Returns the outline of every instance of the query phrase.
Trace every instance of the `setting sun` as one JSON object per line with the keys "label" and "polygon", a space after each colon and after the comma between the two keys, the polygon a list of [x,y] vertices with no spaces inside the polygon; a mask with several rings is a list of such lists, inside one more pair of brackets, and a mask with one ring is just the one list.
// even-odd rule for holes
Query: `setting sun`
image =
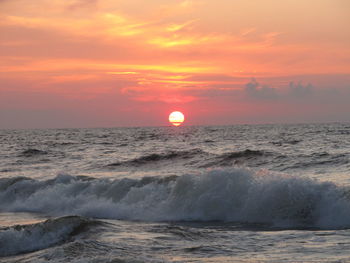
{"label": "setting sun", "polygon": [[169,116],[169,122],[173,124],[174,126],[178,126],[182,124],[184,121],[184,117],[183,113],[182,113],[178,111],[176,111],[172,112]]}

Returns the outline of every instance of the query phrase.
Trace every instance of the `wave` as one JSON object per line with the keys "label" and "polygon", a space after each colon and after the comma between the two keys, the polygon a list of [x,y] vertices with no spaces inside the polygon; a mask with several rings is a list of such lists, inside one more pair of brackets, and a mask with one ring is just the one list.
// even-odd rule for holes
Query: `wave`
{"label": "wave", "polygon": [[272,141],[271,143],[277,146],[288,145],[295,145],[301,142],[302,142],[302,140],[294,139],[281,139],[283,140],[276,141]]}
{"label": "wave", "polygon": [[205,152],[199,149],[192,149],[194,150],[184,151],[170,151],[166,153],[159,154],[155,153],[147,155],[142,156],[131,160],[129,160],[122,162],[116,162],[108,165],[106,165],[110,167],[121,166],[140,166],[156,162],[163,161],[181,159],[181,160],[194,158],[196,156],[200,155],[205,154]]}
{"label": "wave", "polygon": [[210,221],[237,222],[269,224],[273,226],[290,228],[299,227],[305,227],[327,229],[350,228],[350,193],[348,188],[342,187],[330,182],[321,182],[310,179],[277,174],[267,171],[254,172],[250,169],[220,169],[208,171],[202,173],[168,177],[146,177],[139,180],[126,178],[114,180],[106,179],[92,179],[86,180],[82,177],[76,177],[68,175],[60,175],[53,179],[44,181],[17,179],[12,179],[11,184],[4,180],[0,181],[0,211],[38,212],[58,216],[72,214],[97,218],[106,218],[149,221]]}
{"label": "wave", "polygon": [[193,161],[201,168],[215,167],[224,166],[231,166],[235,164],[243,164],[249,162],[257,162],[265,158],[272,156],[272,153],[266,151],[254,150],[246,149],[241,151],[229,152],[217,155],[208,153],[200,149],[192,149],[194,150],[182,151],[171,151],[164,153],[159,154],[157,153],[146,155],[133,159],[121,162],[117,162],[113,163],[107,165],[107,167],[117,167],[121,166],[132,167],[141,167],[147,165],[153,164],[157,164],[164,161],[184,161],[192,159],[196,159]]}
{"label": "wave", "polygon": [[236,164],[244,164],[248,162],[250,163],[253,162],[257,163],[266,157],[271,157],[273,154],[270,152],[259,150],[254,150],[246,149],[246,150],[230,152],[224,153],[215,157],[211,160],[201,167],[223,166],[230,166]]}
{"label": "wave", "polygon": [[300,156],[297,158],[295,158],[294,162],[288,163],[286,164],[284,169],[282,170],[293,169],[299,169],[312,168],[332,165],[336,165],[338,166],[345,165],[349,163],[349,158],[348,154],[342,153],[332,154],[325,152],[320,152],[318,153],[314,153],[310,155],[306,155]]}
{"label": "wave", "polygon": [[20,154],[20,156],[26,157],[30,157],[42,155],[46,155],[48,153],[45,151],[32,148],[24,150]]}
{"label": "wave", "polygon": [[74,236],[86,230],[87,227],[98,222],[77,216],[67,216],[55,219],[50,219],[40,223],[25,225],[17,225],[10,227],[0,229],[0,256],[5,256],[16,255],[22,253],[30,252],[50,247],[57,244],[67,241]]}
{"label": "wave", "polygon": [[225,153],[218,157],[224,161],[239,159],[243,159],[256,158],[264,156],[269,155],[269,153],[264,151],[254,150],[246,149],[246,150],[234,152]]}

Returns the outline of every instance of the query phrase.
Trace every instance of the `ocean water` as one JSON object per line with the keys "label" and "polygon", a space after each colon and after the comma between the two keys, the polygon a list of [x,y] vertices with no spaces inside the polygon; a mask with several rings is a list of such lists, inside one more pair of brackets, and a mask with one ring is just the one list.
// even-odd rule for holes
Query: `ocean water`
{"label": "ocean water", "polygon": [[233,126],[84,129],[12,130],[0,130],[0,262],[219,262],[350,262],[350,124],[312,124],[306,125],[243,125]]}

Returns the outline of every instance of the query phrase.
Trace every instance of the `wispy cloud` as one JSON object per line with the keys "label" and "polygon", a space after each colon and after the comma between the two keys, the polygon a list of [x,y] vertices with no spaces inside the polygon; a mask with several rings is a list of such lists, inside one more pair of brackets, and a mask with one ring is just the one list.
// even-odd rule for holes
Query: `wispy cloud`
{"label": "wispy cloud", "polygon": [[100,0],[76,0],[67,5],[67,9],[74,11],[81,8],[96,8],[99,1]]}

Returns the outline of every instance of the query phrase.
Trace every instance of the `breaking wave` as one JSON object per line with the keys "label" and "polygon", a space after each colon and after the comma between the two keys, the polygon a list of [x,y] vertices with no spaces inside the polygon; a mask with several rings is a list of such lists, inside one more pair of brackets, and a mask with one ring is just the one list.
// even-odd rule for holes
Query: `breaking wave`
{"label": "breaking wave", "polygon": [[68,241],[74,236],[82,232],[90,225],[96,223],[96,221],[77,216],[68,216],[55,219],[50,219],[43,222],[29,225],[16,225],[11,227],[0,229],[0,256],[7,256],[44,249],[63,242]]}
{"label": "breaking wave", "polygon": [[53,179],[44,181],[29,179],[25,177],[0,180],[0,211],[38,212],[58,216],[75,214],[88,217],[151,221],[215,221],[257,223],[269,224],[273,226],[290,228],[297,227],[305,227],[327,229],[350,228],[350,194],[348,189],[329,182],[321,182],[310,179],[277,174],[266,171],[255,172],[248,169],[219,169],[196,174],[167,177],[145,177],[139,180],[126,178],[117,180],[76,177],[68,175],[60,175]]}

